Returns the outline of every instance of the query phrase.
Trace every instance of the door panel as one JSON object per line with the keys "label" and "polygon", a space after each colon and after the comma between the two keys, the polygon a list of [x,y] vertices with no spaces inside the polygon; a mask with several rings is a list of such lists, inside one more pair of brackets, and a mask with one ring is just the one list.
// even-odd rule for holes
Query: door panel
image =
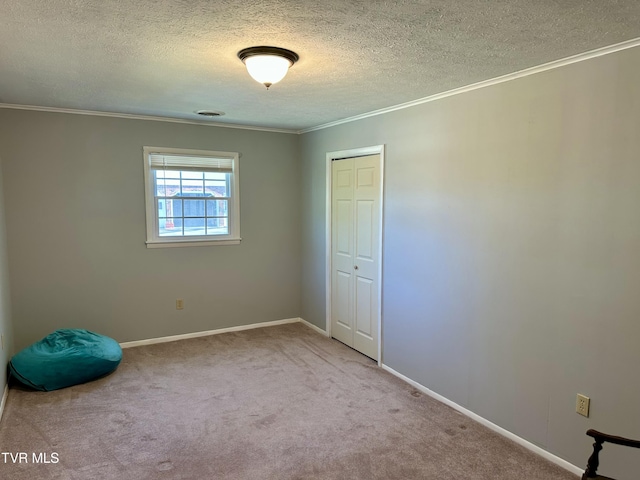
{"label": "door panel", "polygon": [[369,200],[359,200],[357,203],[356,220],[357,218],[356,231],[356,256],[358,261],[364,260],[369,261],[373,261],[373,245],[376,239],[372,238],[373,233],[373,217],[375,214],[373,210],[374,202]]}
{"label": "door panel", "polygon": [[350,189],[352,186],[351,179],[353,172],[350,168],[349,170],[344,169],[340,169],[337,174],[336,183],[337,187],[342,188],[346,188]]}
{"label": "door panel", "polygon": [[350,273],[338,271],[336,276],[337,282],[337,287],[336,291],[337,295],[336,302],[336,311],[335,309],[337,323],[342,327],[350,331],[351,329],[350,321],[351,313],[351,275]]}
{"label": "door panel", "polygon": [[375,187],[375,167],[366,166],[364,167],[360,166],[357,170],[357,185],[359,188],[364,187]]}
{"label": "door panel", "polygon": [[336,203],[336,214],[337,218],[336,229],[336,254],[351,257],[351,248],[352,242],[351,238],[352,220],[352,200],[338,200]]}
{"label": "door panel", "polygon": [[372,325],[371,319],[373,315],[371,302],[373,297],[372,289],[373,283],[370,279],[363,278],[358,276],[356,279],[356,325],[358,333],[370,339],[373,338],[372,332],[376,326]]}

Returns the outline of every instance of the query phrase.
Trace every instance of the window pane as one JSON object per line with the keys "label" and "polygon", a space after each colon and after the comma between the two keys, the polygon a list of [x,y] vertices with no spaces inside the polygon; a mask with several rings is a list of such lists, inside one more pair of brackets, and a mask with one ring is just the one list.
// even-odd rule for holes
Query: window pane
{"label": "window pane", "polygon": [[207,210],[206,215],[208,217],[216,216],[220,216],[224,217],[228,216],[228,200],[206,200],[206,206]]}
{"label": "window pane", "polygon": [[205,191],[219,197],[228,197],[229,193],[227,189],[227,184],[226,180],[219,181],[215,181],[205,180]]}
{"label": "window pane", "polygon": [[183,236],[182,227],[183,218],[167,218],[165,219],[159,219],[159,236],[163,237],[166,236]]}
{"label": "window pane", "polygon": [[198,235],[206,235],[205,228],[205,218],[185,218],[184,220],[185,224],[184,233],[185,236]]}
{"label": "window pane", "polygon": [[155,188],[156,192],[155,196],[167,196],[166,191],[166,187],[164,179],[159,180],[156,178]]}
{"label": "window pane", "polygon": [[204,172],[185,171],[181,171],[183,180],[184,179],[197,179],[202,180],[203,178]]}
{"label": "window pane", "polygon": [[157,175],[156,180],[156,196],[170,196],[174,195],[180,191],[180,179],[159,178]]}
{"label": "window pane", "polygon": [[182,192],[185,196],[190,193],[198,193],[202,194],[204,191],[203,182],[200,180],[187,180],[183,179],[182,184]]}
{"label": "window pane", "polygon": [[230,175],[226,173],[216,172],[204,172],[204,178],[208,180],[219,180],[226,181],[227,175]]}
{"label": "window pane", "polygon": [[180,194],[180,185],[178,184],[168,183],[167,181],[166,188],[166,196],[168,197],[175,196]]}
{"label": "window pane", "polygon": [[169,196],[174,195],[180,191],[180,172],[154,170],[156,190],[156,196]]}
{"label": "window pane", "polygon": [[182,200],[178,199],[167,198],[164,202],[165,202],[166,214],[162,216],[171,217],[177,217],[182,216]]}
{"label": "window pane", "polygon": [[207,221],[207,235],[225,235],[229,233],[228,228],[228,223],[227,219],[223,218],[217,218],[213,219],[209,218]]}
{"label": "window pane", "polygon": [[179,171],[167,170],[167,171],[160,169],[155,169],[157,170],[153,170],[156,176],[156,178],[161,179],[167,178],[168,179],[172,178],[175,179],[180,178],[180,173]]}
{"label": "window pane", "polygon": [[166,217],[166,200],[164,199],[158,199],[157,204],[157,212],[158,218],[162,218]]}
{"label": "window pane", "polygon": [[205,217],[205,200],[184,200],[184,217]]}

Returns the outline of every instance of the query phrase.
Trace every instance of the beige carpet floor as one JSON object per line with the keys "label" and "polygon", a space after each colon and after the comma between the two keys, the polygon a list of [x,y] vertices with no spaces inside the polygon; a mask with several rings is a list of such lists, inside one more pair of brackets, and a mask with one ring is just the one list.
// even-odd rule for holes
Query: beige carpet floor
{"label": "beige carpet floor", "polygon": [[[377,367],[376,363],[335,341],[323,337],[300,323],[127,349],[121,365],[114,374],[90,383],[44,394],[12,387],[0,429],[1,452],[27,452],[30,463],[14,464],[0,460],[0,478],[10,480],[70,479],[77,480],[106,479],[314,479],[573,480],[577,478],[429,397]],[[59,463],[32,464],[32,453],[57,453]]]}

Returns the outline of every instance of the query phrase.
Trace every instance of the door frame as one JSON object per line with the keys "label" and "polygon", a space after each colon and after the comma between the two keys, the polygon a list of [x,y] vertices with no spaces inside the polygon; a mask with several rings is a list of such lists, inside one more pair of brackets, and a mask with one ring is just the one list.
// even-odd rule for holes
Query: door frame
{"label": "door frame", "polygon": [[383,233],[384,229],[383,217],[384,205],[384,186],[385,144],[330,152],[326,153],[326,191],[325,195],[326,205],[326,223],[325,227],[326,235],[326,269],[325,273],[326,293],[326,333],[331,338],[332,287],[331,265],[332,261],[332,162],[335,160],[379,154],[380,162],[379,223],[380,227],[379,231],[378,270],[378,303],[377,307],[378,325],[378,366],[382,365],[383,356],[382,347],[382,285],[383,281],[382,272]]}

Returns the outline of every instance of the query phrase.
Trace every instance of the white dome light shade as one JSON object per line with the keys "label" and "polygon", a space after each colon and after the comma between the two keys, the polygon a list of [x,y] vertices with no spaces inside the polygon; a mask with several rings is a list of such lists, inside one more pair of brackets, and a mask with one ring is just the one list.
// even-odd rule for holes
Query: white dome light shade
{"label": "white dome light shade", "polygon": [[282,80],[287,73],[289,68],[292,64],[287,58],[271,55],[258,55],[249,57],[244,61],[249,74],[258,82],[264,84],[268,87]]}
{"label": "white dome light shade", "polygon": [[258,82],[264,84],[267,88],[283,79],[289,68],[300,58],[295,52],[277,47],[260,46],[247,48],[238,52],[238,57],[244,62],[249,74]]}

